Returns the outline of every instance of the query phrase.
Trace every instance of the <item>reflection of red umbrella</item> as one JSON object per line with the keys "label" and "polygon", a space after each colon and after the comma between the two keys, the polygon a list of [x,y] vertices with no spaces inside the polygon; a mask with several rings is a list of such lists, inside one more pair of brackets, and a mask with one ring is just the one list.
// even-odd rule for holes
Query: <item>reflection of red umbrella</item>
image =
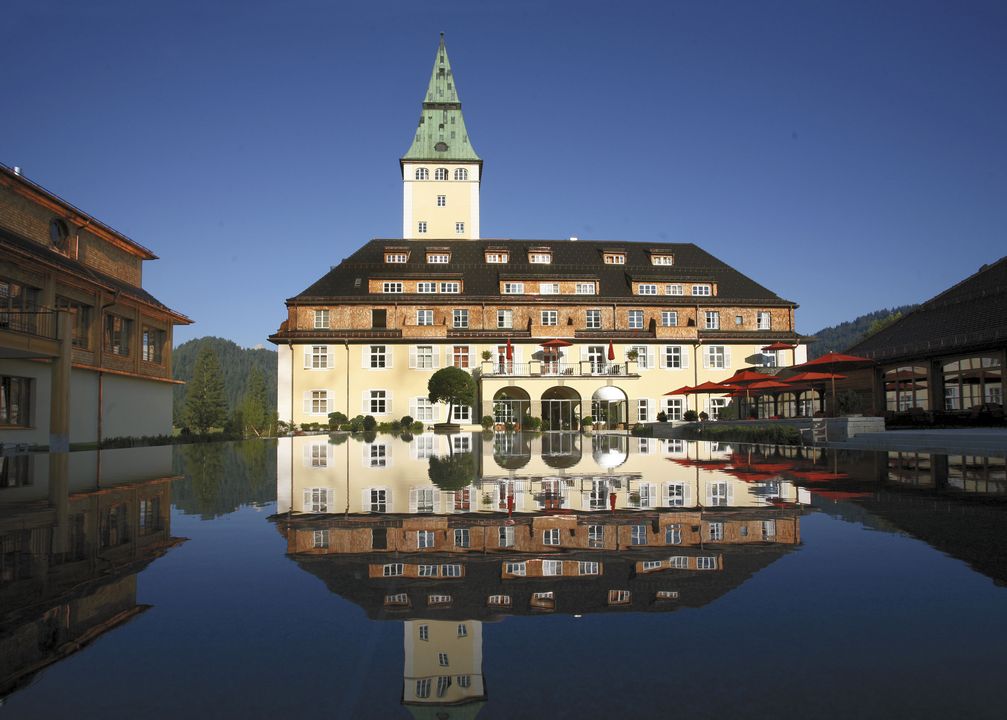
{"label": "reflection of red umbrella", "polygon": [[506,359],[509,361],[513,361],[513,350],[510,338],[508,337],[505,351],[506,355]]}
{"label": "reflection of red umbrella", "polygon": [[772,505],[779,508],[796,508],[800,507],[800,504],[784,500],[783,498],[776,497],[774,498],[770,498],[766,501]]}
{"label": "reflection of red umbrella", "polygon": [[617,496],[614,492],[609,494],[609,500],[611,511],[615,511],[616,507]]}
{"label": "reflection of red umbrella", "polygon": [[515,505],[515,500],[513,495],[509,494],[507,497],[507,501],[508,517],[510,517],[513,513]]}
{"label": "reflection of red umbrella", "polygon": [[829,482],[839,480],[848,479],[849,475],[845,473],[836,472],[816,471],[791,471],[790,475],[809,482]]}
{"label": "reflection of red umbrella", "polygon": [[726,470],[725,472],[745,482],[753,483],[756,482],[763,482],[775,479],[777,475],[769,473],[753,472],[733,469],[731,470]]}
{"label": "reflection of red umbrella", "polygon": [[813,488],[810,492],[821,498],[836,501],[840,501],[871,496],[871,493],[867,492],[826,491]]}
{"label": "reflection of red umbrella", "polygon": [[716,470],[727,468],[729,463],[717,460],[706,460],[687,458],[667,458],[672,462],[687,467],[701,467],[705,469]]}
{"label": "reflection of red umbrella", "polygon": [[607,357],[609,361],[614,361],[616,356],[615,355],[614,347],[612,341],[610,340],[609,344]]}

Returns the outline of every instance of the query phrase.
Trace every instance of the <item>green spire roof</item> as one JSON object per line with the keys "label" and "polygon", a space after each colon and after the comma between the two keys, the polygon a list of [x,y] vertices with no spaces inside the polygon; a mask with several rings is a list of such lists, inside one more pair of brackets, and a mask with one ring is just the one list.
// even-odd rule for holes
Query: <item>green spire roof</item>
{"label": "green spire roof", "polygon": [[466,129],[457,90],[442,33],[423,107],[414,139],[403,160],[481,161],[471,145]]}

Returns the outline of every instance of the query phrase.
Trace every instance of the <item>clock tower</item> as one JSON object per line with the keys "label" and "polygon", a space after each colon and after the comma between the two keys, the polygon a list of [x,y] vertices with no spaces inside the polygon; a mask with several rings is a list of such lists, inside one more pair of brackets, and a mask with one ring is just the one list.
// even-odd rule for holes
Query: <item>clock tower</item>
{"label": "clock tower", "polygon": [[403,238],[414,240],[439,239],[480,239],[479,195],[483,162],[472,147],[465,125],[457,89],[442,34],[417,128],[411,146],[400,161],[403,180]]}

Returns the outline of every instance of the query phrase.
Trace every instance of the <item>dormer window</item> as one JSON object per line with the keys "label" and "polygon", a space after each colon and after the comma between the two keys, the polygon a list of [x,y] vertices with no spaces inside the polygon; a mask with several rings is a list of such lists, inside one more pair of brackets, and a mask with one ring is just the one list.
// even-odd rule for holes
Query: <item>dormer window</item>
{"label": "dormer window", "polygon": [[638,285],[638,295],[657,295],[657,284],[642,283]]}
{"label": "dormer window", "polygon": [[603,252],[603,260],[604,264],[624,265],[626,261],[626,254],[623,252]]}
{"label": "dormer window", "polygon": [[557,282],[541,282],[539,289],[539,294],[560,294],[560,284]]}
{"label": "dormer window", "polygon": [[596,284],[593,282],[577,282],[575,288],[576,294],[583,295],[592,295],[596,294]]}
{"label": "dormer window", "polygon": [[485,254],[485,262],[488,264],[505,264],[509,262],[509,253],[505,251],[487,251]]}
{"label": "dormer window", "polygon": [[388,264],[403,264],[408,261],[409,253],[406,251],[400,251],[397,250],[393,251],[386,251],[384,254],[384,262]]}
{"label": "dormer window", "polygon": [[674,264],[674,256],[670,254],[663,254],[653,253],[651,256],[652,265],[659,266],[670,266]]}
{"label": "dormer window", "polygon": [[417,168],[415,171],[415,180],[429,180],[429,170],[426,168]]}
{"label": "dormer window", "polygon": [[708,296],[712,295],[712,289],[711,285],[707,284],[694,284],[692,287],[692,296]]}
{"label": "dormer window", "polygon": [[[459,168],[454,170],[454,180],[459,181],[463,181],[468,180],[468,170],[465,168]],[[452,122],[454,119],[452,116]]]}
{"label": "dormer window", "polygon": [[669,284],[665,286],[665,295],[675,295],[680,296],[684,295],[684,290],[683,285],[679,284]]}
{"label": "dormer window", "polygon": [[445,168],[437,168],[435,171],[435,180],[443,181],[448,179],[448,170]]}
{"label": "dormer window", "polygon": [[451,254],[446,252],[428,252],[426,256],[426,260],[428,264],[446,264],[450,262]]}
{"label": "dormer window", "polygon": [[551,264],[552,258],[552,253],[548,250],[534,250],[528,252],[528,261],[532,264]]}

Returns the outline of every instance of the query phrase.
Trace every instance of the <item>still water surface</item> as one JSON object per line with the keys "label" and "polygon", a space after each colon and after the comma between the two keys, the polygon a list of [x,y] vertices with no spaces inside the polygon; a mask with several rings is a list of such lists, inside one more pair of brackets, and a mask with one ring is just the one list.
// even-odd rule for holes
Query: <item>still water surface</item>
{"label": "still water surface", "polygon": [[299,438],[275,441],[73,453],[65,470],[44,456],[5,465],[0,494],[0,717],[285,717],[299,715],[340,718],[757,717],[1002,717],[1007,617],[1004,460],[995,458],[840,452],[551,434],[540,437],[471,435],[357,439]]}

